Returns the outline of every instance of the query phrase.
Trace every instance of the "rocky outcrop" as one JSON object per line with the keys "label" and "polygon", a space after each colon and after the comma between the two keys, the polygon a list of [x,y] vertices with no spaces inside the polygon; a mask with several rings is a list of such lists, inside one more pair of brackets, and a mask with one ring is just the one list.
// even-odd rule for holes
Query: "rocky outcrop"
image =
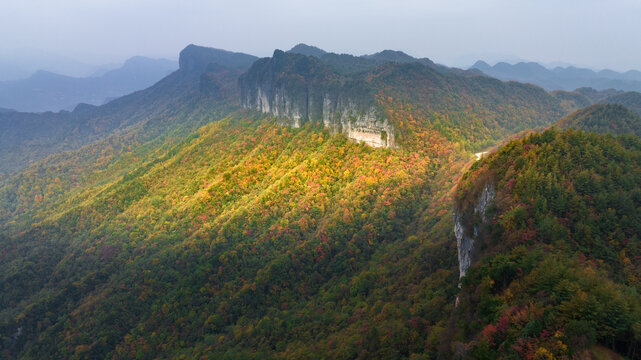
{"label": "rocky outcrop", "polygon": [[349,138],[355,141],[363,142],[373,147],[395,147],[394,136],[394,129],[387,119],[382,116],[374,104],[374,98],[365,81],[339,74],[315,58],[293,53],[286,53],[277,50],[272,57],[257,61],[247,73],[240,77],[239,82],[242,106],[278,117],[282,123],[294,127],[299,127],[308,122],[320,124],[336,133],[344,133]]}
{"label": "rocky outcrop", "polygon": [[484,224],[489,220],[486,213],[488,208],[496,195],[496,191],[491,184],[486,183],[477,199],[472,216],[475,218],[470,222],[467,218],[469,213],[462,209],[456,209],[454,212],[454,230],[457,243],[459,266],[460,273],[459,278],[464,277],[468,268],[472,264],[474,252],[475,252],[478,238]]}

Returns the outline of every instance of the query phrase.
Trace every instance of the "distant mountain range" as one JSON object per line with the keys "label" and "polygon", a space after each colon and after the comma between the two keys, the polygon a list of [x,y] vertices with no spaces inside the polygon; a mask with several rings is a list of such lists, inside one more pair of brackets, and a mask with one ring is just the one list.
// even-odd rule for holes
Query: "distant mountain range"
{"label": "distant mountain range", "polygon": [[610,70],[593,71],[589,69],[579,68],[572,66],[549,69],[535,62],[522,62],[515,64],[500,62],[492,66],[482,61],[477,61],[470,69],[476,69],[490,76],[503,80],[511,80],[536,84],[548,90],[572,90],[583,87],[590,87],[597,90],[614,89],[628,91],[641,91],[641,71],[633,70],[621,73]]}
{"label": "distant mountain range", "polygon": [[86,103],[94,105],[100,105],[110,100],[148,87],[178,68],[178,64],[174,61],[163,59],[152,59],[144,57],[133,57],[126,61],[120,68],[108,71],[100,76],[80,78],[63,75],[40,70],[27,79],[0,82],[0,107],[9,108],[21,111],[36,112],[66,110],[71,110],[80,103]]}
{"label": "distant mountain range", "polygon": [[58,54],[47,51],[35,49],[12,49],[2,48],[0,51],[0,81],[5,81],[25,79],[37,71],[42,70],[74,77],[88,77],[103,69],[110,70],[120,67],[123,63],[115,64],[100,64],[99,66],[74,59],[63,54]]}
{"label": "distant mountain range", "polygon": [[[146,129],[157,127],[162,128],[174,120],[169,114],[184,113],[186,107],[198,110],[204,105],[196,106],[194,102],[206,103],[224,100],[232,104],[237,97],[237,79],[239,74],[247,69],[258,58],[249,55],[190,45],[180,53],[180,68],[148,88],[119,98],[100,106],[94,106],[82,103],[75,107],[74,111],[46,112],[37,114],[24,112],[0,111],[0,172],[23,167],[32,162],[57,152],[72,150],[141,123],[145,124]],[[179,127],[192,129],[208,120],[204,115],[200,115],[194,120],[182,120]],[[209,108],[207,113],[209,117],[215,111]]]}

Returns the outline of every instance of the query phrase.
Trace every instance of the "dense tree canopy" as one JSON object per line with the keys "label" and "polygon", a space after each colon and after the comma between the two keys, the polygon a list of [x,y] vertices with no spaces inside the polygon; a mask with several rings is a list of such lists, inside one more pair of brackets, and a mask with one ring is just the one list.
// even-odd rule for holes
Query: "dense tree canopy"
{"label": "dense tree canopy", "polygon": [[[98,133],[90,145],[50,156],[18,172],[0,176],[0,352],[5,358],[137,359],[168,358],[243,358],[432,359],[465,356],[473,358],[559,358],[613,351],[635,358],[641,331],[639,295],[641,143],[637,137],[550,130],[510,142],[488,158],[473,164],[473,153],[552,124],[565,113],[562,101],[534,86],[445,71],[418,63],[388,63],[362,71],[337,71],[319,60],[280,53],[282,73],[273,73],[282,85],[302,88],[331,80],[323,91],[360,89],[359,95],[395,128],[396,149],[371,148],[311,120],[296,129],[281,125],[283,120],[237,107],[236,70],[206,60],[208,52],[194,49],[196,58],[180,63],[187,72],[135,97],[126,109],[155,108],[148,118],[143,111],[103,118],[110,131],[84,125],[76,131]],[[452,208],[470,212],[480,190],[489,183],[498,191],[488,214],[492,220],[481,228],[476,261],[460,285]],[[597,112],[594,129],[600,131],[620,115]],[[235,55],[225,53],[223,58],[233,62]]]}
{"label": "dense tree canopy", "polygon": [[463,291],[455,317],[459,319],[458,334],[450,340],[466,343],[467,350],[477,358],[537,358],[584,357],[595,349],[592,345],[599,344],[631,357],[639,357],[637,350],[641,336],[641,299],[638,294],[640,289],[641,227],[641,143],[638,137],[627,135],[619,137],[569,130],[561,132],[552,129],[508,144],[486,159],[474,165],[459,185],[457,200],[461,209],[472,207],[482,184],[491,184],[497,191],[494,203],[490,210],[491,216],[478,240],[479,259],[463,280]]}

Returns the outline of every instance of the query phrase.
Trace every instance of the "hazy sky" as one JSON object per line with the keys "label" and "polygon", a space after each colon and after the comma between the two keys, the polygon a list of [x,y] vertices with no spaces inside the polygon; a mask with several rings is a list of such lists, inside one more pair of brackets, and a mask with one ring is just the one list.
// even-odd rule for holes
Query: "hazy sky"
{"label": "hazy sky", "polygon": [[267,56],[276,48],[287,49],[301,41],[331,51],[358,54],[371,53],[387,48],[401,50],[418,57],[428,57],[445,65],[469,66],[477,59],[484,59],[491,63],[504,59],[523,59],[546,63],[563,62],[600,69],[607,68],[618,70],[641,69],[641,1],[635,0],[326,0],[319,1],[289,0],[193,0],[1,0],[0,9],[0,61],[22,54],[39,53],[41,57],[64,56],[91,64],[118,62],[134,55],[175,58],[180,49],[190,43]]}

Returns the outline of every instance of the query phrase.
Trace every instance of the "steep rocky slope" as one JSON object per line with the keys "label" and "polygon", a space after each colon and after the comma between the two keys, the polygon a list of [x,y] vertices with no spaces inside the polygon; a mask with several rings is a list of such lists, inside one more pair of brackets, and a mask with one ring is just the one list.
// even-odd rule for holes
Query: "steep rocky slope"
{"label": "steep rocky slope", "polygon": [[345,132],[350,139],[362,141],[373,147],[394,147],[395,136],[392,127],[375,106],[374,92],[361,78],[350,78],[335,72],[329,67],[313,57],[276,51],[272,58],[262,59],[256,62],[249,71],[240,78],[241,102],[243,107],[257,110],[283,118],[294,128],[308,122],[320,124],[334,132]]}

